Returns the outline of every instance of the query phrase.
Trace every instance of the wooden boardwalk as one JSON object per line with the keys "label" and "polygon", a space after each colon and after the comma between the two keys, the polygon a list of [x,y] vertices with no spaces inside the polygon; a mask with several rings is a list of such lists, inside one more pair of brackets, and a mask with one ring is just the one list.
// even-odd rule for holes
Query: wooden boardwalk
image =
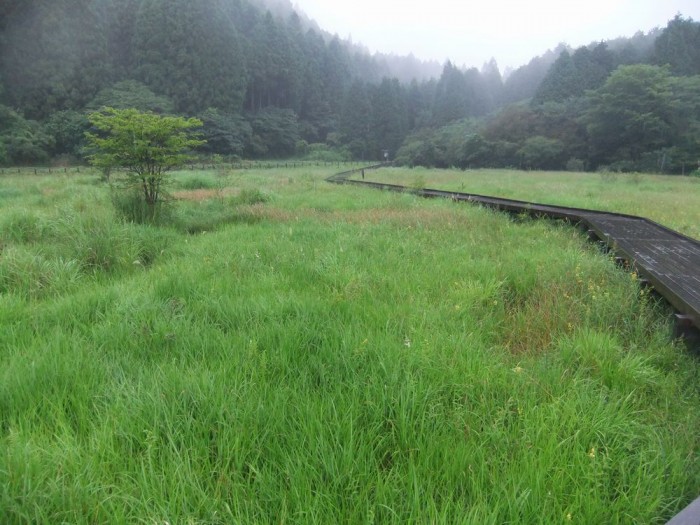
{"label": "wooden boardwalk", "polygon": [[637,272],[641,280],[646,281],[678,311],[678,326],[682,330],[685,325],[690,329],[700,330],[700,241],[686,236],[643,217],[584,209],[555,206],[473,194],[430,189],[418,190],[396,185],[349,179],[353,175],[378,166],[333,175],[327,181],[336,183],[362,185],[390,191],[408,192],[425,197],[449,198],[456,201],[466,201],[513,213],[563,219],[587,229],[591,238],[605,244],[613,253]]}

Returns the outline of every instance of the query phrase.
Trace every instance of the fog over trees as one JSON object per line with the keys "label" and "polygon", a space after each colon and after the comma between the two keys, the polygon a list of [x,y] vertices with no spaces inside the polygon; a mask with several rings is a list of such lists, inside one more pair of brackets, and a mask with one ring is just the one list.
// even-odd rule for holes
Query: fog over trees
{"label": "fog over trees", "polygon": [[200,152],[233,157],[274,158],[311,155],[316,158],[374,160],[386,149],[401,162],[411,165],[472,167],[571,168],[684,172],[696,165],[700,154],[700,23],[679,15],[662,29],[572,49],[562,44],[503,76],[494,60],[475,68],[421,61],[412,56],[371,55],[361,46],[329,34],[284,0],[7,0],[0,6],[0,163],[8,165],[83,161],[87,114],[102,107],[128,108],[200,118],[207,141]]}

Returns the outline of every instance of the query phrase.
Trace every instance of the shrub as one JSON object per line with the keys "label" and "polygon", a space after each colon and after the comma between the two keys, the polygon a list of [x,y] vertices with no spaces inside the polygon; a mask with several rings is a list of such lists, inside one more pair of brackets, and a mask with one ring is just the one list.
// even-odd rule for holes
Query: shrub
{"label": "shrub", "polygon": [[[88,158],[92,164],[101,169],[125,168],[125,172],[119,182],[127,196],[122,211],[127,210],[126,217],[137,222],[160,223],[164,219],[162,201],[167,198],[166,185],[169,181],[167,172],[184,163],[189,157],[186,152],[204,143],[191,133],[192,128],[201,126],[202,122],[197,119],[156,115],[152,113],[142,113],[134,109],[119,110],[105,107],[101,112],[91,113],[88,118],[99,134],[88,133],[86,137],[94,153]],[[139,195],[144,204],[138,207],[133,202],[135,195]]]}

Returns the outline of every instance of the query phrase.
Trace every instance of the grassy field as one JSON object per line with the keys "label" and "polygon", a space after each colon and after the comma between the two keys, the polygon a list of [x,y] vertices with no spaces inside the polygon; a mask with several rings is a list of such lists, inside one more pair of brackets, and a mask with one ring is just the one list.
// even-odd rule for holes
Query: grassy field
{"label": "grassy field", "polygon": [[376,181],[418,187],[426,187],[508,198],[557,205],[586,208],[644,216],[700,240],[700,178],[694,177],[606,173],[530,172],[491,169],[462,171],[458,170],[429,170],[422,168],[394,168],[371,172],[369,178]]}
{"label": "grassy field", "polygon": [[[513,221],[506,215],[456,203],[326,184],[331,168],[175,173],[170,227],[138,226],[117,221],[106,185],[96,175],[3,177],[0,186],[0,523],[142,523],[146,524],[311,523],[663,523],[696,497],[700,488],[700,376],[698,360],[669,338],[668,312],[572,227],[545,221]],[[632,194],[644,194],[644,183],[623,185]],[[683,223],[686,211],[676,205],[674,221]]]}

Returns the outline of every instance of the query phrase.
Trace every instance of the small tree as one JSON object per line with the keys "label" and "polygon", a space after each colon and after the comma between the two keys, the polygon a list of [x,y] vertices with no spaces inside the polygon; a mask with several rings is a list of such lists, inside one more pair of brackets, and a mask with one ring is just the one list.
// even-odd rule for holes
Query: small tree
{"label": "small tree", "polygon": [[199,119],[157,115],[153,113],[143,113],[133,109],[125,109],[103,108],[100,112],[91,113],[88,117],[92,125],[99,133],[86,133],[89,145],[96,151],[88,157],[92,165],[107,170],[118,168],[126,169],[126,173],[123,179],[124,187],[137,193],[144,204],[144,219],[151,222],[155,219],[162,199],[168,171],[183,164],[188,158],[187,151],[204,143],[191,132],[192,128],[201,127],[202,123]]}

